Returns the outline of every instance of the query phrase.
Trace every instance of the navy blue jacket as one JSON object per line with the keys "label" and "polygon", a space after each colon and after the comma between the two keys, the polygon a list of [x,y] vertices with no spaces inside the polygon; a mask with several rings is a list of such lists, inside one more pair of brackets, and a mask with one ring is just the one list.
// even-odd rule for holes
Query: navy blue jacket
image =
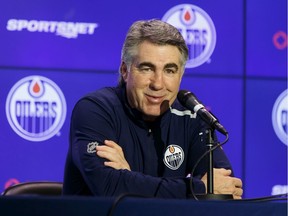
{"label": "navy blue jacket", "polygon": [[[186,198],[190,192],[188,176],[197,160],[207,149],[202,135],[206,127],[205,123],[198,117],[185,108],[176,100],[168,110],[152,124],[142,121],[140,112],[129,107],[125,94],[125,87],[112,87],[102,89],[89,94],[78,101],[74,108],[71,119],[70,142],[65,169],[63,191],[64,195],[116,196],[127,193],[136,194],[150,197],[173,198]],[[96,156],[95,146],[103,144],[105,139],[112,140],[121,146],[125,157],[130,166],[131,170],[118,170],[104,166],[105,159]],[[204,158],[198,165],[193,175],[193,189],[195,193],[204,193],[206,188],[200,179],[207,171],[207,162]],[[214,150],[214,167],[232,168],[221,147]]]}

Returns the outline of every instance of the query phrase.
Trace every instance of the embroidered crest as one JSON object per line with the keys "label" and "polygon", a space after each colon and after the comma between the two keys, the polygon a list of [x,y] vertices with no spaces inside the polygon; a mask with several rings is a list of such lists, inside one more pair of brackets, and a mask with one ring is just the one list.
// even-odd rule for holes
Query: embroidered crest
{"label": "embroidered crest", "polygon": [[183,149],[180,146],[172,144],[168,146],[165,151],[163,160],[165,165],[169,168],[173,170],[177,170],[180,167],[184,160],[184,153]]}
{"label": "embroidered crest", "polygon": [[96,153],[96,146],[100,145],[99,144],[98,142],[90,142],[89,144],[88,142],[87,148],[87,152],[90,153]]}

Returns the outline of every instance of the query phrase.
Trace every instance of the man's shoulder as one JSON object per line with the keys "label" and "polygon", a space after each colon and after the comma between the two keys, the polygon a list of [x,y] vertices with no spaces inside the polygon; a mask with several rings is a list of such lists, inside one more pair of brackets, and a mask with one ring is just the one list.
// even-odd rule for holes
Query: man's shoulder
{"label": "man's shoulder", "polygon": [[109,104],[120,103],[119,92],[120,91],[118,87],[105,87],[89,93],[88,93],[79,100],[90,100],[95,102],[107,103]]}
{"label": "man's shoulder", "polygon": [[92,110],[96,107],[94,106],[101,107],[103,108],[101,109],[109,109],[109,110],[119,106],[122,106],[121,100],[119,97],[119,92],[118,94],[119,88],[117,87],[106,87],[90,92],[80,98],[76,104],[76,107],[87,107],[85,108],[91,107]]}
{"label": "man's shoulder", "polygon": [[106,99],[113,98],[117,97],[117,87],[103,87],[103,88],[96,90],[92,92],[90,92],[83,96],[82,98],[86,98],[99,99]]}

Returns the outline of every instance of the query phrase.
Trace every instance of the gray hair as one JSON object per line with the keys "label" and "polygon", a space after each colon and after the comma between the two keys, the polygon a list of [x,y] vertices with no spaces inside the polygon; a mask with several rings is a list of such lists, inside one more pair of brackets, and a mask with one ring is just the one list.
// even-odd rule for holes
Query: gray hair
{"label": "gray hair", "polygon": [[[177,47],[181,54],[181,64],[185,65],[188,58],[188,49],[186,43],[178,29],[171,25],[165,22],[160,20],[153,19],[151,20],[142,20],[134,22],[128,31],[125,41],[122,48],[121,57],[121,61],[125,63],[129,68],[131,66],[133,59],[136,55],[137,47],[140,44],[144,41],[148,41],[154,44],[161,45],[172,45]],[[121,72],[121,66],[120,69],[119,85],[125,84],[123,78],[122,80]]]}

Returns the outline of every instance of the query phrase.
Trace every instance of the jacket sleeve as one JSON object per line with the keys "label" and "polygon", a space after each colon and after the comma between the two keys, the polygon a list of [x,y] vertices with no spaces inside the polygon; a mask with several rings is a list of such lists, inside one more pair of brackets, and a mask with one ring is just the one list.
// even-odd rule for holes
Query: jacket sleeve
{"label": "jacket sleeve", "polygon": [[[72,158],[73,162],[81,174],[92,195],[99,196],[117,196],[125,193],[130,194],[135,194],[150,197],[173,198],[186,198],[189,190],[189,179],[185,178],[169,178],[149,176],[139,172],[124,170],[116,170],[112,168],[104,166],[104,160],[96,155],[95,146],[98,145],[102,145],[105,139],[117,140],[114,122],[111,116],[111,111],[107,106],[105,109],[99,100],[84,99],[77,103],[72,113],[70,133],[70,143],[72,151]],[[200,180],[195,178],[193,181],[193,186],[196,187],[195,191],[201,192],[205,192],[205,186]]]}

